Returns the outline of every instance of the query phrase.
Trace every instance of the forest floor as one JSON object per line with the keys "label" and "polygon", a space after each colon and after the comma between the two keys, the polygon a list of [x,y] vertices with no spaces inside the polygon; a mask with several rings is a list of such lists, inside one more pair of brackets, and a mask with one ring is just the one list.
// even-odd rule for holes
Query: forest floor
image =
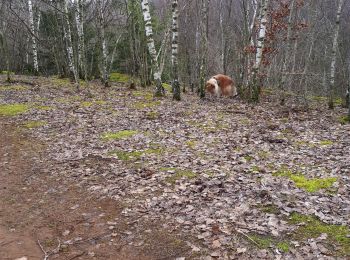
{"label": "forest floor", "polygon": [[350,125],[342,123],[346,110],[338,106],[333,110],[327,110],[323,97],[311,97],[308,108],[294,105],[278,106],[271,94],[266,93],[262,102],[257,105],[229,99],[211,99],[199,100],[196,95],[184,94],[181,102],[172,101],[170,93],[163,99],[153,99],[152,92],[146,89],[129,90],[125,83],[114,83],[110,89],[104,89],[93,83],[77,92],[67,80],[54,78],[14,76],[17,83],[7,84],[4,77],[0,77],[0,259],[43,259],[46,252],[50,259],[293,259],[347,259],[350,255]]}

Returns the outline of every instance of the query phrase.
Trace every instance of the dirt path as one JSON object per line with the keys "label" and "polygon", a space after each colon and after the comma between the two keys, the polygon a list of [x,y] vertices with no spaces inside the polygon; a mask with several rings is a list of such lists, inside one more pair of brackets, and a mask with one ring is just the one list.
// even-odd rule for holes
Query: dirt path
{"label": "dirt path", "polygon": [[[24,131],[0,118],[0,241],[0,259],[44,259],[44,251],[50,255],[50,259],[173,259],[185,252],[182,243],[177,243],[172,236],[161,230],[155,225],[132,221],[132,228],[129,219],[124,219],[120,215],[122,208],[117,202],[109,199],[98,200],[88,193],[78,188],[74,184],[55,175],[50,174],[51,164],[45,159],[45,145],[38,140],[32,140]],[[136,238],[142,242],[136,243]]]}

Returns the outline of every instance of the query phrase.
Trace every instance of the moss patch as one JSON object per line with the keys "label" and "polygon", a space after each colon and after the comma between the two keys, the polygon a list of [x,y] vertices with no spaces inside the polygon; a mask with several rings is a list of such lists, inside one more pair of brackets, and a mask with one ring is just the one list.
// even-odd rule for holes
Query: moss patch
{"label": "moss patch", "polygon": [[337,255],[343,255],[350,256],[350,239],[348,236],[350,235],[350,231],[348,227],[339,225],[327,224],[321,221],[313,216],[303,215],[295,212],[291,214],[290,221],[289,219],[290,224],[303,224],[293,233],[293,238],[299,240],[305,240],[311,238],[316,238],[323,234],[327,234],[327,241],[331,244],[336,244],[340,247],[337,251]]}
{"label": "moss patch", "polygon": [[29,106],[26,104],[9,104],[5,105],[0,105],[0,115],[3,116],[14,116],[19,114],[24,113],[29,109]]}
{"label": "moss patch", "polygon": [[172,90],[172,86],[171,85],[166,83],[162,83],[163,86],[166,91],[171,92]]}
{"label": "moss patch", "polygon": [[102,134],[101,137],[104,140],[114,140],[125,139],[133,136],[138,133],[138,131],[132,130],[121,130],[123,131],[114,132],[110,132]]}
{"label": "moss patch", "polygon": [[176,168],[160,168],[160,171],[169,173],[172,175],[166,178],[166,182],[173,184],[175,184],[177,180],[179,180],[183,178],[192,179],[197,177],[197,174],[189,170],[184,170]]}
{"label": "moss patch", "polygon": [[161,104],[161,102],[159,101],[155,101],[151,102],[135,102],[134,104],[134,108],[139,109],[151,108],[157,106]]}
{"label": "moss patch", "polygon": [[285,253],[289,251],[290,245],[288,242],[281,242],[277,243],[276,248]]}
{"label": "moss patch", "polygon": [[146,91],[134,91],[132,92],[133,96],[138,97],[142,97],[147,100],[149,101],[153,100],[153,93]]}
{"label": "moss patch", "polygon": [[150,120],[154,120],[159,118],[160,114],[158,112],[152,111],[151,112],[147,112],[146,115],[146,119]]}
{"label": "moss patch", "polygon": [[40,106],[34,106],[35,109],[45,111],[53,110],[54,108],[50,106],[38,105]]}
{"label": "moss patch", "polygon": [[260,249],[267,249],[271,247],[277,248],[280,251],[284,253],[288,252],[290,247],[290,243],[287,241],[280,240],[269,236],[265,236],[254,234],[252,234],[248,236]]}
{"label": "moss patch", "polygon": [[102,105],[106,104],[106,101],[100,100],[96,100],[94,101],[85,101],[81,102],[81,106],[84,107],[90,107],[94,105]]}
{"label": "moss patch", "polygon": [[139,160],[141,157],[142,156],[154,154],[159,155],[162,153],[162,149],[145,149],[147,150],[137,151],[113,151],[108,154],[117,155],[118,159],[125,161],[128,161]]}
{"label": "moss patch", "polygon": [[323,140],[318,143],[322,146],[329,146],[333,144],[333,141],[329,140]]}
{"label": "moss patch", "polygon": [[333,177],[329,178],[306,178],[303,174],[296,172],[294,172],[286,168],[281,167],[283,168],[277,171],[272,175],[277,176],[286,177],[293,181],[298,188],[301,188],[309,192],[315,192],[321,189],[327,189],[331,187],[336,180],[337,182],[337,178]]}
{"label": "moss patch", "polygon": [[112,72],[110,75],[110,79],[108,79],[112,82],[118,82],[125,83],[129,82],[130,78],[130,76],[129,75],[116,72]]}
{"label": "moss patch", "polygon": [[24,127],[29,128],[29,129],[36,128],[46,125],[48,123],[45,121],[27,121],[24,125]]}
{"label": "moss patch", "polygon": [[349,116],[345,115],[347,116],[341,116],[338,118],[338,122],[342,124],[343,125],[350,123],[350,119]]}
{"label": "moss patch", "polygon": [[186,141],[185,143],[189,148],[194,149],[198,142],[194,140],[188,140],[190,141]]}
{"label": "moss patch", "polygon": [[0,86],[0,91],[25,91],[29,89],[27,86],[17,85],[12,85],[10,86]]}

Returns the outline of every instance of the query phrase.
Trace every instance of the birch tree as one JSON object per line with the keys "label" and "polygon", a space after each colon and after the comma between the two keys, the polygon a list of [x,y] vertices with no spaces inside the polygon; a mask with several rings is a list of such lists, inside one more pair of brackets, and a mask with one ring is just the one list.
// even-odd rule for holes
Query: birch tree
{"label": "birch tree", "polygon": [[257,41],[256,52],[255,61],[254,65],[252,69],[253,87],[251,91],[251,98],[254,102],[259,100],[260,90],[261,87],[258,81],[259,74],[262,60],[263,56],[263,51],[266,34],[267,15],[267,11],[269,3],[269,0],[262,0],[260,15],[260,22],[258,36]]}
{"label": "birch tree", "polygon": [[83,4],[82,0],[77,0],[76,3],[76,11],[75,18],[77,30],[78,38],[77,37],[78,43],[78,64],[77,68],[79,71],[80,76],[85,80],[87,79],[86,61],[85,50],[85,45],[84,38],[85,40],[84,33],[84,21]]}
{"label": "birch tree", "polygon": [[63,0],[63,6],[64,26],[64,36],[66,41],[66,45],[68,62],[70,77],[74,79],[75,83],[79,85],[79,81],[74,61],[74,52],[72,42],[71,25],[70,25],[68,9],[68,4],[67,0]]}
{"label": "birch tree", "polygon": [[101,58],[102,76],[102,82],[106,88],[109,86],[108,77],[109,79],[107,67],[108,60],[107,62],[108,57],[108,53],[105,35],[105,22],[104,17],[102,0],[97,0],[97,12],[98,12],[97,16],[98,20],[99,36],[99,41],[101,45],[102,54]]}
{"label": "birch tree", "polygon": [[205,90],[204,88],[206,75],[207,73],[207,68],[208,46],[208,14],[209,0],[201,0],[201,16],[202,18],[200,24],[201,41],[200,44],[200,85],[200,89],[199,93],[201,99],[205,97]]}
{"label": "birch tree", "polygon": [[34,74],[38,75],[39,71],[38,61],[37,46],[36,37],[36,33],[34,19],[32,1],[30,0],[28,0],[29,19],[29,25],[31,33],[32,46],[33,64],[34,70]]}
{"label": "birch tree", "polygon": [[336,19],[336,26],[334,35],[333,39],[332,52],[331,62],[330,73],[330,83],[328,91],[328,99],[329,97],[328,104],[330,109],[334,109],[334,102],[333,100],[335,80],[336,62],[336,55],[338,46],[338,42],[340,26],[340,20],[342,11],[343,3],[344,5],[344,0],[339,0],[338,5]]}
{"label": "birch tree", "polygon": [[155,96],[164,96],[165,92],[164,88],[162,84],[161,75],[157,58],[157,54],[153,37],[153,30],[151,21],[151,17],[149,5],[149,1],[147,0],[142,0],[141,4],[143,16],[145,24],[145,34],[146,34],[148,50],[151,57],[151,61],[152,65],[153,73],[154,80],[156,81],[156,87]]}
{"label": "birch tree", "polygon": [[181,100],[180,91],[180,85],[178,79],[178,0],[173,0],[172,7],[172,62],[173,80],[172,85],[173,83],[172,89],[173,87],[173,99],[178,101]]}

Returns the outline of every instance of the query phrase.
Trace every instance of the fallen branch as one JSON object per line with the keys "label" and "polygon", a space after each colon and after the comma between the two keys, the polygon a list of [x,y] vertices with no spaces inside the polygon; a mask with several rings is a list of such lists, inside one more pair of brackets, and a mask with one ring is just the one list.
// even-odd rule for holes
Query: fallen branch
{"label": "fallen branch", "polygon": [[56,254],[60,251],[61,245],[61,243],[59,239],[57,239],[58,241],[58,245],[54,250],[50,251],[45,251],[45,250],[41,244],[39,239],[38,242],[37,240],[39,246],[41,250],[44,254],[44,259],[42,260],[48,260],[49,256],[54,255],[52,254]]}

